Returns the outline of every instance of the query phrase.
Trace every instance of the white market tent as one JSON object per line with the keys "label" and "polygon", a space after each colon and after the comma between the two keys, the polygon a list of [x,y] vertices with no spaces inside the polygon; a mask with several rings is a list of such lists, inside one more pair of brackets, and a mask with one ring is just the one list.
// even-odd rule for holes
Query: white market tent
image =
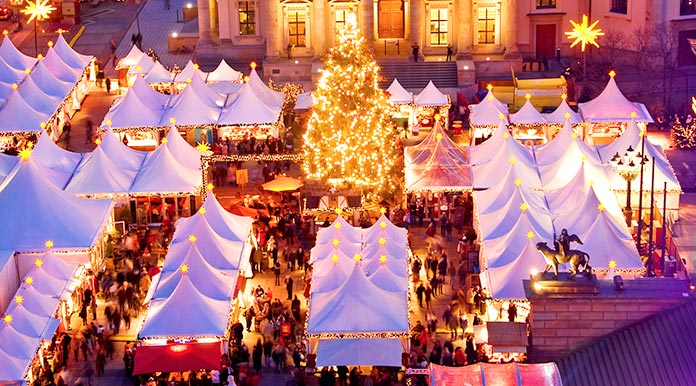
{"label": "white market tent", "polygon": [[200,162],[201,152],[197,149],[193,147],[182,137],[180,132],[176,128],[172,126],[167,134],[166,138],[169,149],[177,156],[177,160],[187,167],[194,169],[200,169]]}
{"label": "white market tent", "polygon": [[174,80],[176,82],[187,82],[188,79],[192,79],[195,76],[199,76],[205,80],[208,74],[203,71],[199,69],[198,65],[189,60],[186,65],[181,72],[175,75]]}
{"label": "white market tent", "polygon": [[269,107],[274,110],[278,110],[282,109],[285,100],[285,96],[283,92],[270,89],[261,79],[255,69],[251,69],[249,76],[249,81],[247,82],[256,95]]}
{"label": "white market tent", "polygon": [[47,123],[53,114],[49,114],[38,111],[31,106],[22,96],[16,88],[7,98],[6,102],[0,108],[0,133],[7,134],[31,132],[37,132],[41,130],[41,123]]}
{"label": "white market tent", "polygon": [[19,276],[17,271],[17,267],[15,263],[14,250],[0,250],[0,313],[4,314],[15,292],[19,285]]}
{"label": "white market tent", "polygon": [[513,125],[523,126],[526,125],[541,125],[547,122],[545,117],[532,105],[531,99],[527,99],[523,106],[522,106],[518,112],[510,114],[510,123]]}
{"label": "white market tent", "polygon": [[425,88],[417,95],[413,99],[413,103],[417,106],[445,106],[450,104],[450,96],[443,93],[430,81]]}
{"label": "white market tent", "polygon": [[405,185],[406,191],[461,191],[471,189],[472,185],[471,173],[466,151],[454,143],[444,131],[438,121],[434,128],[424,140],[419,144],[405,148],[404,152],[405,174]]}
{"label": "white market tent", "polygon": [[91,152],[86,154],[79,165],[75,170],[74,175],[64,190],[77,195],[119,195],[123,196],[128,194],[131,186],[136,177],[137,171],[120,168],[106,153],[100,144]]}
{"label": "white market tent", "polygon": [[386,90],[389,94],[389,102],[395,105],[405,104],[409,104],[413,103],[414,99],[413,93],[406,90],[398,81],[399,80],[395,78],[391,84]]}
{"label": "white market tent", "polygon": [[578,104],[579,111],[585,122],[591,123],[614,122],[629,122],[631,119],[631,113],[636,113],[635,121],[639,122],[652,123],[654,122],[647,109],[643,104],[629,101],[620,90],[613,76],[611,76],[604,90],[595,98],[587,102]]}
{"label": "white market tent", "polygon": [[294,109],[297,110],[307,110],[313,107],[314,102],[314,98],[313,97],[312,92],[305,92],[300,94],[299,94],[297,98]]}
{"label": "white market tent", "polygon": [[[218,122],[222,109],[209,98],[201,98],[195,89],[194,82],[192,82],[179,94],[171,100],[172,105],[167,108],[162,117],[159,125],[164,125],[174,122],[178,125],[184,126],[205,125],[214,125]],[[206,87],[203,83],[202,87]]]}
{"label": "white market tent", "polygon": [[69,45],[62,34],[60,34],[52,48],[58,56],[69,66],[76,69],[86,69],[91,63],[94,57],[90,55],[84,55],[77,52]]}
{"label": "white market tent", "polygon": [[210,83],[217,82],[235,82],[239,83],[243,77],[242,73],[234,69],[223,59],[213,71],[209,72],[206,81]]}
{"label": "white market tent", "polygon": [[20,87],[17,90],[24,100],[35,110],[46,116],[50,117],[54,115],[63,101],[63,97],[53,96],[46,93],[35,83],[31,75],[23,80]]}
{"label": "white market tent", "polygon": [[112,200],[92,200],[79,198],[61,190],[52,184],[47,184],[37,160],[31,158],[21,162],[0,185],[0,210],[9,221],[0,222],[0,249],[13,249],[20,252],[31,252],[43,249],[44,243],[48,240],[53,240],[55,250],[87,250],[95,244],[111,214],[113,204]]}
{"label": "white market tent", "polygon": [[101,126],[102,128],[109,127],[116,129],[141,128],[158,126],[164,113],[164,106],[158,107],[152,103],[146,102],[150,99],[142,98],[136,89],[130,87],[124,96],[118,98],[113,104],[105,116]]}
{"label": "white market tent", "polygon": [[130,66],[128,73],[129,77],[139,76],[141,77],[149,73],[154,66],[156,62],[148,55],[142,54],[138,61],[135,65]]}
{"label": "white market tent", "polygon": [[[578,125],[582,123],[582,118],[580,114],[572,110],[572,109],[568,104],[566,99],[564,98],[556,109],[552,113],[543,114],[546,120],[549,125],[561,125],[565,124],[566,120],[570,121],[571,125]],[[569,114],[569,118],[566,118],[566,114]]]}
{"label": "white market tent", "polygon": [[501,110],[493,103],[484,101],[479,104],[470,106],[471,112],[470,117],[469,117],[471,125],[477,127],[493,126],[498,125],[501,121],[507,125],[508,121],[507,114]]}
{"label": "white market tent", "polygon": [[42,130],[41,134],[38,139],[32,153],[32,157],[44,166],[61,176],[60,181],[53,181],[56,185],[62,188],[71,178],[76,168],[83,158],[83,154],[68,151],[60,147]]}
{"label": "white market tent", "polygon": [[154,62],[154,64],[143,78],[147,83],[171,83],[174,78],[174,74],[168,70],[159,62]]}
{"label": "white market tent", "polygon": [[27,75],[25,71],[11,67],[1,56],[0,58],[0,81],[6,84],[19,83]]}
{"label": "white market tent", "polygon": [[39,60],[24,54],[18,50],[9,37],[5,36],[1,45],[0,46],[0,58],[13,68],[21,71],[25,71],[33,68],[36,63]]}
{"label": "white market tent", "polygon": [[273,125],[277,123],[280,118],[282,104],[278,107],[266,104],[266,98],[261,97],[262,93],[255,92],[251,83],[246,83],[241,88],[238,93],[232,96],[223,110],[219,118],[218,124],[225,126],[246,126],[258,124],[263,125]]}
{"label": "white market tent", "polygon": [[181,195],[184,194],[194,194],[200,187],[202,183],[202,178],[200,166],[196,169],[188,167],[178,161],[169,148],[168,143],[164,143],[148,154],[130,189],[130,194],[135,196],[142,195],[148,195],[154,192],[161,194]]}
{"label": "white market tent", "polygon": [[116,68],[130,67],[135,66],[140,62],[143,56],[147,56],[135,45],[133,45],[127,55],[123,57],[118,60]]}
{"label": "white market tent", "polygon": [[50,47],[45,57],[41,61],[46,63],[48,70],[60,80],[74,84],[77,84],[84,72],[84,68],[76,68],[72,67],[65,62],[52,47]]}
{"label": "white market tent", "polygon": [[4,153],[0,153],[0,185],[3,181],[15,166],[18,162],[18,157],[8,155]]}
{"label": "white market tent", "polygon": [[34,68],[29,75],[39,88],[46,94],[64,99],[68,98],[70,90],[75,86],[74,83],[62,80],[53,75],[48,68],[46,62],[40,61]]}
{"label": "white market tent", "polygon": [[139,151],[131,148],[122,143],[116,134],[108,127],[101,140],[101,144],[99,146],[109,158],[112,161],[121,169],[136,171],[140,170],[144,161],[147,156],[148,152]]}

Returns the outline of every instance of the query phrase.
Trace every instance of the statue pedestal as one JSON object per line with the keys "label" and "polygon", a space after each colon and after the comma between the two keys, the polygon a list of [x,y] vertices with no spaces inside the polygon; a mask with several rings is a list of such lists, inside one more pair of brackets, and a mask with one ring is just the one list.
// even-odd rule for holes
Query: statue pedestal
{"label": "statue pedestal", "polygon": [[556,280],[552,272],[545,273],[547,274],[538,273],[531,276],[530,289],[537,295],[542,295],[548,297],[577,297],[577,295],[595,295],[599,294],[599,283],[595,275],[589,275],[582,273],[578,273],[575,277],[569,278],[570,274],[566,272],[560,272]]}

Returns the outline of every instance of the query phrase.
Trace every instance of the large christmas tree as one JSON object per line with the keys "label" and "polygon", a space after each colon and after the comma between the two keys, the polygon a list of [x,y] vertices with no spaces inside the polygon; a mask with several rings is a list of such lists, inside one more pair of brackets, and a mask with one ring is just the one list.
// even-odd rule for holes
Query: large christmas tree
{"label": "large christmas tree", "polygon": [[339,33],[339,41],[326,55],[324,68],[316,89],[313,94],[314,106],[304,138],[304,170],[308,178],[325,181],[340,181],[363,189],[366,195],[374,198],[390,196],[397,188],[393,174],[399,172],[395,165],[400,156],[398,137],[389,117],[390,105],[386,93],[378,87],[379,69],[372,54],[368,49],[352,18]]}

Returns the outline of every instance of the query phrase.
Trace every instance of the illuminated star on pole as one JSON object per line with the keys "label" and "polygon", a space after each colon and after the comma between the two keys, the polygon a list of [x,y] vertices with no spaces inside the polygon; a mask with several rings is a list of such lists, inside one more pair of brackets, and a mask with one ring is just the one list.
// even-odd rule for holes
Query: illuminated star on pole
{"label": "illuminated star on pole", "polygon": [[27,23],[29,23],[36,19],[39,21],[47,19],[52,11],[57,9],[50,4],[49,4],[48,0],[38,0],[34,2],[27,0],[27,5],[21,12],[29,16]]}
{"label": "illuminated star on pole", "polygon": [[573,26],[573,30],[565,33],[570,40],[574,40],[570,47],[575,47],[579,42],[581,45],[581,51],[585,51],[587,45],[591,44],[598,48],[600,47],[596,41],[597,37],[605,35],[600,29],[595,29],[599,21],[599,20],[594,21],[593,23],[588,25],[588,16],[583,14],[582,23],[579,24],[572,20],[569,21]]}

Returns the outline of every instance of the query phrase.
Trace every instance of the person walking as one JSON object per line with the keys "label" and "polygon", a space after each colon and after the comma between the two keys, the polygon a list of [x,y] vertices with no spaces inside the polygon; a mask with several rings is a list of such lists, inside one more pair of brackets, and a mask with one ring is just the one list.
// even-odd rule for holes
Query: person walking
{"label": "person walking", "polygon": [[288,296],[287,295],[287,300],[291,300],[293,299],[292,294],[293,296],[293,286],[294,282],[292,277],[288,276],[286,276],[285,279],[286,288]]}

